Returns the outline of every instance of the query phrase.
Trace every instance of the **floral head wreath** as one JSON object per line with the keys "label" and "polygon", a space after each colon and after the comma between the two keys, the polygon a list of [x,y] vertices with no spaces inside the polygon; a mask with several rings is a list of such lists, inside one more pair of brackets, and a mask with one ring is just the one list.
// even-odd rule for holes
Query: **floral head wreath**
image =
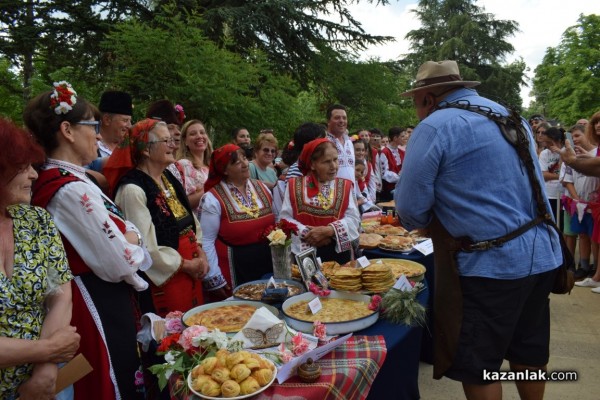
{"label": "floral head wreath", "polygon": [[174,108],[175,112],[176,112],[178,121],[179,121],[179,125],[182,125],[186,117],[183,106],[179,104],[176,104]]}
{"label": "floral head wreath", "polygon": [[50,106],[58,115],[62,114],[66,114],[72,110],[72,106],[76,104],[77,100],[76,97],[77,93],[75,91],[72,87],[71,84],[65,81],[58,82],[53,82],[54,89],[50,97]]}

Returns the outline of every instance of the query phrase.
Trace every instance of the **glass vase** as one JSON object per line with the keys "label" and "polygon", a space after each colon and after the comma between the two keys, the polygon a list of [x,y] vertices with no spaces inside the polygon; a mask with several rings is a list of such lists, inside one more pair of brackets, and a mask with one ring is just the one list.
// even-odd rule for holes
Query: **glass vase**
{"label": "glass vase", "polygon": [[273,277],[276,279],[291,279],[291,245],[276,245],[274,246],[270,246],[273,266]]}

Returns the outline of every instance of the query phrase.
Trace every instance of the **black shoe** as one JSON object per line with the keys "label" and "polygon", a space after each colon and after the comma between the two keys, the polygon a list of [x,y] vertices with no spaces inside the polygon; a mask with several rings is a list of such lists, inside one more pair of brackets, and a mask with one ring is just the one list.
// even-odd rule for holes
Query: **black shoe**
{"label": "black shoe", "polygon": [[587,277],[590,271],[589,269],[580,268],[576,270],[574,274],[574,279],[577,281],[581,280]]}

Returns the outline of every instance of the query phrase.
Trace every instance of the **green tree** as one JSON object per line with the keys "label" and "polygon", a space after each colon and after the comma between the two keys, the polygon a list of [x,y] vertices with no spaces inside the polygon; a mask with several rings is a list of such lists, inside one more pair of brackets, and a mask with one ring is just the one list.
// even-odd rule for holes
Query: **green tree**
{"label": "green tree", "polygon": [[588,118],[600,109],[600,46],[600,16],[593,14],[590,15],[580,15],[576,25],[570,27],[563,33],[560,44],[555,47],[548,48],[542,62],[535,70],[532,93],[536,98],[534,111],[542,112],[547,116],[571,125],[581,118]]}
{"label": "green tree", "polygon": [[220,48],[207,38],[199,27],[203,21],[197,15],[180,13],[172,6],[166,6],[151,23],[131,21],[117,25],[104,44],[105,49],[113,55],[113,61],[110,80],[115,86],[127,91],[138,101],[136,114],[142,116],[149,103],[158,99],[167,98],[184,106],[188,118],[200,118],[215,134],[214,139],[218,145],[227,140],[228,131],[235,126],[244,126],[254,132],[265,127],[273,128],[277,132],[291,132],[302,119],[293,109],[299,88],[290,77],[271,71],[265,58],[258,50],[249,57],[244,58],[225,49]]}
{"label": "green tree", "polygon": [[421,22],[421,27],[408,33],[405,37],[411,41],[411,53],[407,54],[404,62],[415,71],[426,60],[443,60],[448,59],[457,61],[464,79],[481,81],[481,85],[478,89],[483,95],[520,107],[522,102],[519,92],[521,85],[525,84],[523,79],[526,66],[522,59],[505,66],[506,56],[514,51],[513,46],[505,40],[519,29],[516,21],[495,19],[493,14],[486,13],[483,7],[476,6],[473,0],[420,0],[417,8],[414,12]]}
{"label": "green tree", "polygon": [[[372,35],[365,32],[359,21],[355,19],[347,8],[347,4],[361,0],[263,0],[257,1],[235,0],[188,0],[177,2],[178,6],[188,11],[195,11],[202,15],[204,21],[202,26],[207,37],[219,45],[245,57],[251,56],[258,49],[265,53],[268,59],[278,70],[289,72],[302,83],[306,85],[311,79],[308,67],[314,56],[325,50],[333,50],[336,57],[352,52],[364,50],[367,46],[393,40],[392,37]],[[388,0],[366,0],[371,3],[388,4]],[[158,0],[159,5],[169,4],[172,0]]]}

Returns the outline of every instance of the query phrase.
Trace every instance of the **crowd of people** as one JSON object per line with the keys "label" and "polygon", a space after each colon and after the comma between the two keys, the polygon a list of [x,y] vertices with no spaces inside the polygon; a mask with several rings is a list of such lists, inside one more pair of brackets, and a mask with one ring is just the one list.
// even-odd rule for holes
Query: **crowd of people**
{"label": "crowd of people", "polygon": [[[229,143],[215,149],[203,121],[186,117],[182,106],[165,99],[150,104],[143,120],[133,123],[132,96],[122,91],[106,91],[96,106],[82,98],[65,80],[29,101],[24,113],[25,129],[0,118],[0,140],[13,146],[0,148],[0,232],[1,236],[0,399],[52,399],[58,368],[77,353],[83,353],[94,370],[56,397],[60,399],[160,398],[147,369],[149,359],[140,353],[136,340],[142,313],[162,315],[230,297],[235,286],[261,278],[272,271],[270,247],[263,233],[283,218],[299,227],[291,242],[293,255],[313,247],[322,261],[345,263],[357,257],[361,214],[379,209],[376,204],[394,199],[403,224],[410,228],[431,228],[436,248],[436,264],[448,265],[462,291],[462,326],[454,327],[454,358],[435,371],[463,382],[466,394],[478,394],[482,384],[476,368],[499,369],[497,361],[510,356],[516,369],[547,364],[548,306],[543,304],[560,258],[556,236],[537,225],[504,245],[484,252],[455,252],[452,261],[437,259],[443,246],[437,238],[440,231],[455,237],[469,236],[475,243],[501,236],[531,220],[531,187],[526,175],[519,172],[517,155],[490,121],[466,110],[442,109],[444,104],[464,99],[505,113],[504,109],[469,89],[478,83],[443,77],[459,75],[455,62],[427,63],[418,71],[416,88],[404,94],[413,97],[421,123],[416,127],[391,126],[386,135],[378,128],[349,131],[347,109],[338,103],[327,108],[325,123],[307,122],[295,129],[292,140],[283,144],[272,129],[263,129],[253,141],[247,128],[232,128]],[[547,208],[560,223],[571,252],[579,238],[579,284],[600,293],[600,275],[596,271],[600,233],[600,214],[598,153],[600,112],[568,129],[570,145],[563,129],[537,115],[530,117],[531,153],[539,155],[538,173],[548,198]],[[514,299],[516,308],[525,310],[482,333],[476,344],[465,339],[478,321],[482,304],[501,293],[508,303],[515,290],[537,294],[530,300]],[[535,346],[524,350],[513,326],[536,337]],[[492,362],[467,366],[469,355],[484,353]],[[490,337],[505,336],[501,349],[490,353]],[[480,295],[481,278],[496,281],[487,294]]]}

